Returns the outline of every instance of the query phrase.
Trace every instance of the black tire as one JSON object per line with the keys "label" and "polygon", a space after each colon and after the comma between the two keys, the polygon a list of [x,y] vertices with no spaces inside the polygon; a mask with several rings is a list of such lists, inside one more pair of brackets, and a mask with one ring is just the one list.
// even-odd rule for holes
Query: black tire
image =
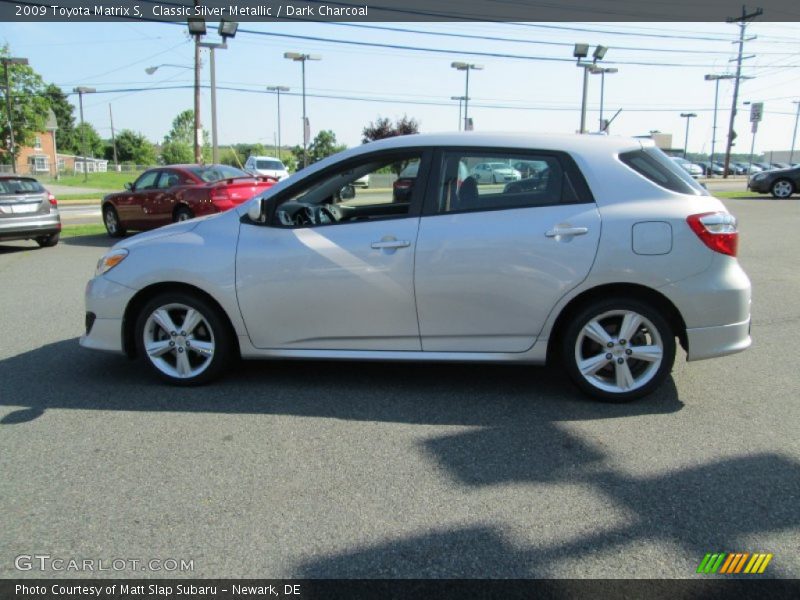
{"label": "black tire", "polygon": [[796,191],[793,182],[788,179],[783,178],[776,181],[770,186],[770,192],[773,197],[777,199],[785,199],[790,198],[792,194]]}
{"label": "black tire", "polygon": [[55,233],[50,235],[37,237],[35,240],[40,247],[53,247],[57,245],[59,241],[60,237],[60,233]]}
{"label": "black tire", "polygon": [[195,216],[193,212],[189,208],[185,206],[179,206],[175,211],[173,215],[173,222],[178,222],[193,219]]}
{"label": "black tire", "polygon": [[[570,378],[582,392],[595,399],[606,402],[621,403],[633,401],[649,394],[662,384],[671,371],[676,353],[675,333],[659,310],[640,300],[621,297],[614,297],[589,303],[570,319],[561,342],[561,360]],[[624,313],[632,313],[644,318],[649,324],[643,322],[636,330],[632,340],[623,340],[614,335],[622,325]],[[615,346],[605,348],[584,332],[584,327],[596,319]],[[660,362],[627,357],[639,346],[660,346],[661,350]],[[579,356],[584,356],[584,360],[595,358],[606,365],[585,377],[578,365]],[[630,375],[633,387],[627,391],[617,384],[618,369]]]}
{"label": "black tire", "polygon": [[126,234],[127,230],[121,223],[117,212],[113,206],[108,204],[103,207],[102,213],[104,225],[109,236],[113,238],[117,238],[122,237]]}
{"label": "black tire", "polygon": [[[176,291],[159,294],[146,303],[138,314],[135,326],[135,341],[138,356],[142,357],[150,370],[163,380],[171,384],[181,386],[195,386],[207,383],[221,376],[233,360],[239,356],[232,329],[226,318],[217,307],[207,300],[189,292]],[[196,374],[182,377],[177,375],[178,365],[178,352],[185,342],[186,347],[185,352],[187,361],[194,359],[198,364],[206,358],[195,349],[190,353],[189,341],[197,345],[200,341],[213,346],[213,354],[201,371]],[[174,340],[171,349],[158,361],[150,356],[146,349],[146,334],[151,339],[158,333],[158,342],[167,342]],[[180,329],[186,321],[179,322],[183,310],[175,305],[196,310],[202,317],[203,321],[185,337]],[[156,323],[149,323],[151,315],[158,309],[172,306],[166,309],[176,327],[176,336],[172,336]],[[175,373],[169,373],[170,366]]]}

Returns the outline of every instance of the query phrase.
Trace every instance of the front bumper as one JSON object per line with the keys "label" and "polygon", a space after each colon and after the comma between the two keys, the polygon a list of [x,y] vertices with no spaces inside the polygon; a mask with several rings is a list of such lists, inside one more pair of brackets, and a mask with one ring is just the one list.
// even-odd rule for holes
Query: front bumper
{"label": "front bumper", "polygon": [[87,348],[120,353],[124,353],[123,338],[124,314],[128,304],[135,294],[136,290],[111,281],[104,276],[99,276],[89,281],[86,286],[85,295],[86,312],[94,315],[93,319],[87,319],[87,329],[85,333],[80,339],[80,345]]}
{"label": "front bumper", "polygon": [[770,183],[768,179],[756,181],[748,180],[748,190],[759,193],[768,193],[770,190]]}

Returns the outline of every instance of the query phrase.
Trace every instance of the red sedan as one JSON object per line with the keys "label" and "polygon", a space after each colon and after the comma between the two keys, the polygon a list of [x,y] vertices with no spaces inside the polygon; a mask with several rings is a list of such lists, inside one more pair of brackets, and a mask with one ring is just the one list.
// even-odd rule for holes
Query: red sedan
{"label": "red sedan", "polygon": [[227,210],[249,199],[272,186],[278,180],[267,176],[254,176],[236,168],[224,165],[170,165],[145,171],[134,183],[125,185],[125,191],[105,196],[102,203],[103,220],[108,233],[111,237],[121,237],[128,230],[149,230],[171,223]]}

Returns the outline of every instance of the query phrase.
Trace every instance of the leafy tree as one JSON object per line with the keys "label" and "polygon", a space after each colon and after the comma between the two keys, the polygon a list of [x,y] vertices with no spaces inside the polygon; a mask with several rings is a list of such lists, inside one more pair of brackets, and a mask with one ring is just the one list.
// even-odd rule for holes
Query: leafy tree
{"label": "leafy tree", "polygon": [[[127,129],[125,129],[116,134],[117,158],[120,163],[128,162],[138,165],[153,165],[156,161],[156,154],[154,146],[147,140],[145,136]],[[109,143],[105,155],[108,160],[113,160],[113,146]]]}
{"label": "leafy tree", "polygon": [[[312,164],[329,156],[345,150],[347,146],[343,144],[337,144],[335,132],[328,130],[324,130],[319,132],[308,147],[307,151],[309,164]],[[295,158],[298,164],[302,164],[303,156],[303,150],[301,146],[295,146],[291,151]]]}
{"label": "leafy tree", "polygon": [[378,140],[402,135],[406,135],[419,133],[419,122],[405,115],[400,119],[397,120],[393,126],[389,118],[382,117],[378,117],[375,122],[372,122],[362,130],[362,143],[367,143]]}
{"label": "leafy tree", "polygon": [[[44,130],[49,106],[44,93],[45,86],[41,77],[28,65],[17,65],[9,64],[8,68],[12,102],[12,118],[15,142],[17,149],[22,146],[29,146],[33,143],[35,136]],[[8,150],[10,141],[9,119],[6,109],[6,102],[1,102],[0,107],[0,153],[2,157],[2,162],[7,164],[11,162]],[[0,50],[0,57],[10,57],[10,51],[6,44]]]}
{"label": "leafy tree", "polygon": [[79,153],[79,142],[75,128],[74,106],[68,100],[66,95],[56,84],[48,84],[44,91],[44,94],[51,108],[56,116],[58,128],[56,132],[56,138],[57,150],[60,152],[76,154]]}
{"label": "leafy tree", "polygon": [[[194,111],[190,109],[182,112],[174,118],[170,132],[165,137],[162,149],[162,159],[167,164],[189,163],[194,162]],[[203,130],[203,142],[202,153],[204,162],[209,162],[211,158],[211,150],[208,131]],[[189,155],[185,154],[188,147]]]}
{"label": "leafy tree", "polygon": [[84,122],[75,128],[78,146],[76,154],[80,156],[84,156],[84,147],[87,157],[100,157],[105,156],[105,143],[93,126],[89,122]]}

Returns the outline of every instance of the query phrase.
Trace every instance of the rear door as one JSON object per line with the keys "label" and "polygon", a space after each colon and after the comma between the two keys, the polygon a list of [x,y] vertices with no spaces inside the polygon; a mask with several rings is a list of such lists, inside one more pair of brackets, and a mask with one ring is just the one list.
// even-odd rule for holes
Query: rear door
{"label": "rear door", "polygon": [[[533,345],[552,307],[570,289],[576,286],[588,275],[596,254],[600,232],[600,216],[587,185],[573,160],[567,154],[513,150],[507,151],[463,148],[439,152],[436,156],[417,242],[415,266],[415,288],[422,346],[424,351],[484,352],[523,352]],[[494,184],[485,177],[481,183],[472,175],[459,183],[458,171],[463,171],[463,165],[498,162],[512,164],[519,161],[544,163],[547,167],[532,177],[513,182]]]}

